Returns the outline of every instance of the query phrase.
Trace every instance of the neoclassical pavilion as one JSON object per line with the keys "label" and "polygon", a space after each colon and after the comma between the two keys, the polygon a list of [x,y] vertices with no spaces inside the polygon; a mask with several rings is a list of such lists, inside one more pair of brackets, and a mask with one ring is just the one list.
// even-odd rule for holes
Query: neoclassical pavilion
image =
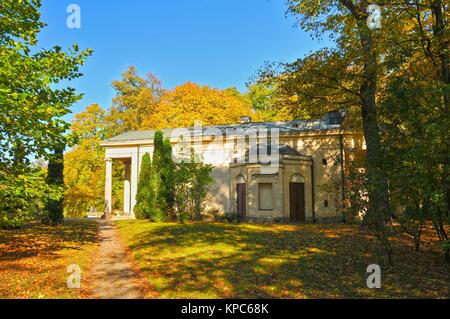
{"label": "neoclassical pavilion", "polygon": [[[346,161],[356,154],[361,154],[365,149],[362,132],[343,130],[341,126],[342,119],[339,112],[333,112],[321,119],[310,121],[264,122],[252,123],[249,119],[239,124],[162,130],[165,138],[169,138],[173,146],[174,158],[185,156],[184,152],[194,146],[195,151],[204,162],[213,165],[212,176],[215,183],[210,187],[207,201],[207,208],[229,214],[237,214],[244,219],[290,221],[308,221],[340,218],[342,203]],[[131,131],[103,141],[101,145],[105,148],[106,171],[105,190],[105,213],[112,213],[112,169],[113,161],[122,161],[125,167],[124,186],[123,215],[134,217],[133,209],[135,202],[139,173],[142,156],[146,153],[153,154],[153,143],[154,131]]]}

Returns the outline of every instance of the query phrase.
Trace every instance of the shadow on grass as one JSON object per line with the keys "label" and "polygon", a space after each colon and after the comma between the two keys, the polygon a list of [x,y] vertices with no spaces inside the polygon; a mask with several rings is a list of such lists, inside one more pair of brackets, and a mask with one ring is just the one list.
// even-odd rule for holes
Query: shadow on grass
{"label": "shadow on grass", "polygon": [[[327,298],[392,297],[425,296],[434,297],[448,294],[448,278],[446,266],[436,260],[436,255],[415,254],[416,262],[411,257],[404,259],[405,255],[411,254],[410,247],[397,247],[401,253],[397,261],[399,265],[383,274],[383,290],[369,290],[366,285],[366,269],[369,264],[376,263],[382,265],[383,259],[380,254],[371,254],[378,249],[376,240],[360,233],[357,228],[346,225],[259,225],[243,224],[239,225],[214,223],[210,224],[195,223],[191,224],[155,224],[139,221],[130,221],[119,224],[120,230],[132,249],[143,271],[148,275],[149,280],[161,297],[174,298],[190,297],[235,298]],[[425,258],[428,262],[426,268],[418,267],[417,261],[423,262]],[[433,275],[428,272],[430,267],[434,269]]]}
{"label": "shadow on grass", "polygon": [[54,227],[36,223],[31,224],[18,229],[8,230],[0,230],[0,261],[13,261],[21,259],[40,255],[44,255],[55,258],[57,257],[58,251],[65,249],[78,250],[82,250],[84,244],[98,242],[97,233],[97,226],[95,221],[83,220],[75,220],[65,221],[63,225],[55,226]]}

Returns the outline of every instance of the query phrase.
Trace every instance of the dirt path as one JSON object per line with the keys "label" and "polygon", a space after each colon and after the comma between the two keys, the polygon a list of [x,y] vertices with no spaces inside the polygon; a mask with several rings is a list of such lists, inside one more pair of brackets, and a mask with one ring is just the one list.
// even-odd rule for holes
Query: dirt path
{"label": "dirt path", "polygon": [[93,291],[96,298],[123,299],[143,298],[144,296],[142,285],[139,280],[139,276],[133,268],[130,257],[120,239],[113,221],[98,220],[99,225],[100,245],[98,256],[92,272],[93,278]]}

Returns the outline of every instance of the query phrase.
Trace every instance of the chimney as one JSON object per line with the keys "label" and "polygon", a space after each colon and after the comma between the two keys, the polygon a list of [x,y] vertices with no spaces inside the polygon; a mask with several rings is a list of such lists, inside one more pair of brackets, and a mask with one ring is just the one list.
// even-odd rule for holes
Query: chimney
{"label": "chimney", "polygon": [[251,117],[249,116],[241,116],[240,119],[240,124],[248,124],[252,122]]}

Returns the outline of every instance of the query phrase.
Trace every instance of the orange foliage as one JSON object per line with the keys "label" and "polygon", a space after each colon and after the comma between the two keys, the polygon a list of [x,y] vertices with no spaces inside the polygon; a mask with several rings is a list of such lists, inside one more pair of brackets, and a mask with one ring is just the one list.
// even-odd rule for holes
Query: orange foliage
{"label": "orange foliage", "polygon": [[212,125],[238,123],[241,116],[248,115],[253,115],[250,101],[237,94],[238,92],[231,90],[220,90],[206,86],[202,86],[188,82],[164,93],[153,115],[148,117],[143,121],[142,128],[147,129],[163,128],[186,127],[193,126],[195,120],[202,121],[202,125]]}

